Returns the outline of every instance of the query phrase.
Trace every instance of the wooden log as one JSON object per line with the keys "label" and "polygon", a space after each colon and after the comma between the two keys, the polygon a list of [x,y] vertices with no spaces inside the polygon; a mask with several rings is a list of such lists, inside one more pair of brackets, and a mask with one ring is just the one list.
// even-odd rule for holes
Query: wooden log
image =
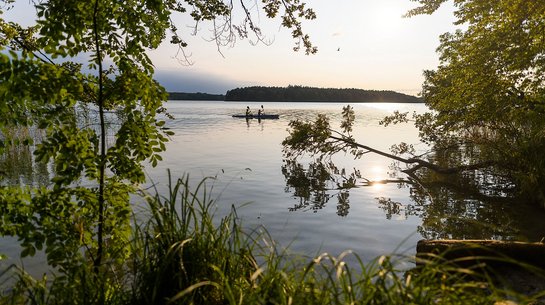
{"label": "wooden log", "polygon": [[486,262],[489,265],[507,265],[526,264],[545,269],[545,243],[539,242],[531,243],[527,242],[507,241],[485,240],[420,240],[417,244],[417,258],[428,259],[439,256],[450,261],[462,262],[465,264]]}

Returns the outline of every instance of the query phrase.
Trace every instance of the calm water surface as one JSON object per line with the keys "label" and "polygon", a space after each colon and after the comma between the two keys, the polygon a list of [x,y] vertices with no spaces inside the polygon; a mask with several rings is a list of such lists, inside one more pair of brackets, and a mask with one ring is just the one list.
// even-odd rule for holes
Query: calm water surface
{"label": "calm water surface", "polygon": [[[208,181],[217,199],[218,213],[225,213],[234,205],[245,226],[252,228],[261,225],[269,231],[273,238],[296,252],[311,255],[326,252],[336,255],[350,248],[366,259],[393,252],[414,255],[416,242],[423,238],[482,238],[531,240],[545,236],[544,212],[530,207],[514,208],[502,203],[484,203],[472,198],[418,198],[409,186],[394,183],[354,188],[347,193],[343,204],[338,202],[339,190],[332,189],[324,193],[330,199],[317,202],[302,197],[289,185],[282,171],[283,162],[281,141],[287,136],[288,123],[294,119],[313,119],[319,112],[331,116],[333,128],[339,126],[341,109],[346,104],[334,103],[264,103],[266,112],[280,114],[280,119],[260,121],[231,118],[232,114],[243,113],[247,105],[256,111],[260,105],[255,103],[197,102],[171,101],[166,107],[176,119],[167,123],[176,133],[169,144],[162,163],[156,168],[147,170],[153,180],[164,184],[167,169],[171,170],[174,176],[180,176],[187,172],[194,181],[211,176],[217,179]],[[353,134],[358,142],[386,151],[393,145],[402,141],[413,144],[418,151],[427,149],[418,142],[417,131],[411,123],[385,127],[379,125],[379,121],[396,110],[422,112],[426,110],[424,104],[353,104],[357,116]],[[349,156],[339,155],[334,158],[335,164],[348,170],[358,169],[364,178],[372,180],[388,179],[392,172],[390,159],[367,153],[362,159],[354,160]]]}
{"label": "calm water surface", "polygon": [[[289,246],[294,251],[311,255],[324,251],[336,255],[349,248],[368,259],[393,251],[413,253],[416,240],[421,238],[415,231],[421,220],[417,217],[394,217],[388,220],[384,211],[378,206],[376,198],[386,197],[403,202],[408,200],[408,188],[400,188],[394,184],[358,188],[350,190],[349,207],[340,217],[336,199],[332,198],[321,207],[311,205],[294,210],[302,201],[286,186],[286,179],[282,172],[282,141],[287,135],[288,122],[294,119],[312,119],[319,113],[326,113],[332,117],[332,126],[338,126],[341,111],[344,104],[328,103],[324,104],[298,103],[294,104],[278,103],[264,103],[266,112],[280,114],[280,119],[259,121],[231,118],[232,114],[243,113],[247,105],[256,111],[260,104],[244,103],[170,101],[167,105],[168,110],[176,119],[167,124],[176,134],[168,145],[163,162],[156,168],[147,170],[151,180],[164,183],[167,169],[171,170],[173,176],[180,176],[188,172],[195,182],[204,177],[215,176],[215,180],[209,182],[216,197],[219,213],[226,212],[234,205],[245,226],[263,225],[281,245]],[[424,105],[389,104],[355,104],[357,119],[355,133],[357,140],[386,151],[391,145],[400,141],[416,142],[417,131],[407,124],[386,128],[378,125],[381,119],[395,110],[410,111],[424,111]],[[361,160],[354,161],[350,158],[342,156],[335,162],[360,169],[363,176],[372,179],[387,179],[390,160],[369,154]],[[334,197],[338,191],[332,190],[327,192]]]}
{"label": "calm water surface", "polygon": [[[147,173],[160,192],[166,191],[167,168],[176,178],[188,173],[194,185],[206,177],[216,177],[208,180],[207,185],[216,201],[218,216],[225,215],[234,206],[244,226],[250,229],[264,227],[281,246],[288,246],[293,252],[311,256],[324,252],[338,255],[349,248],[366,260],[394,252],[410,255],[414,254],[417,240],[424,238],[471,238],[535,240],[545,235],[545,212],[530,207],[501,203],[485,203],[473,198],[457,197],[449,192],[420,196],[410,186],[393,183],[357,187],[345,193],[333,188],[319,194],[323,200],[302,196],[288,181],[282,170],[283,163],[281,142],[287,135],[288,122],[294,119],[312,119],[319,113],[328,114],[332,119],[332,127],[338,127],[343,103],[264,103],[266,112],[280,114],[280,119],[260,121],[231,118],[232,114],[243,113],[247,105],[257,111],[259,103],[169,101],[166,108],[176,118],[166,123],[175,133],[162,156],[164,160],[155,168],[147,167]],[[385,128],[378,124],[381,119],[397,110],[422,112],[426,109],[424,104],[353,104],[357,117],[353,134],[358,142],[387,152],[391,145],[402,141],[414,144],[417,150],[426,150],[424,146],[418,145],[417,130],[410,124],[401,124]],[[370,180],[391,179],[391,160],[368,153],[362,159],[354,160],[350,156],[338,155],[332,160],[340,167],[359,170],[362,176]],[[16,240],[11,238],[0,240],[0,251],[12,257],[18,257]],[[27,262],[27,269],[39,268],[40,258]],[[310,158],[302,159],[302,165],[308,165]]]}

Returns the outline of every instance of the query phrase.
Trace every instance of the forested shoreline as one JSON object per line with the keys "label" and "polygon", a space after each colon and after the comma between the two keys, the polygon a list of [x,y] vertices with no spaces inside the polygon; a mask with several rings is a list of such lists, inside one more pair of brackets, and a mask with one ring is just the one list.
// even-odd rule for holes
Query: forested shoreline
{"label": "forested shoreline", "polygon": [[169,96],[168,99],[171,100],[188,100],[209,101],[222,101],[225,99],[225,95],[221,94],[212,94],[197,92],[197,93],[175,92],[168,92]]}
{"label": "forested shoreline", "polygon": [[258,86],[229,89],[225,95],[219,94],[176,92],[169,92],[169,100],[228,101],[248,101],[271,102],[346,102],[367,103],[371,102],[410,103],[422,103],[425,101],[421,98],[389,90],[373,90],[355,89],[323,88],[299,86],[278,87]]}
{"label": "forested shoreline", "polygon": [[321,88],[301,86],[275,87],[255,86],[250,87],[238,88],[227,91],[225,97],[225,101],[253,101],[266,102],[270,101],[281,102],[355,102],[359,103],[376,102],[405,103],[421,103],[425,101],[421,98],[388,90],[369,90],[350,88],[351,89],[329,88]]}

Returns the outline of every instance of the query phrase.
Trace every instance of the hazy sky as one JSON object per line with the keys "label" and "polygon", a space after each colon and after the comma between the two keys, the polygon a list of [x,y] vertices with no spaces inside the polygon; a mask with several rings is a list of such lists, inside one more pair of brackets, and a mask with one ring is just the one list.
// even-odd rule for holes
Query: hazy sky
{"label": "hazy sky", "polygon": [[[149,53],[156,67],[156,78],[170,91],[224,93],[231,88],[255,85],[278,86],[297,85],[338,88],[355,88],[398,91],[410,94],[418,94],[423,80],[422,70],[435,68],[438,63],[437,48],[440,34],[454,30],[452,8],[446,5],[433,15],[418,16],[410,18],[402,18],[403,14],[417,5],[409,0],[307,0],[308,5],[315,10],[318,19],[304,23],[304,29],[318,48],[318,54],[306,55],[302,52],[295,53],[292,49],[294,43],[289,30],[280,27],[280,20],[270,20],[261,12],[254,11],[253,17],[259,24],[264,34],[272,44],[268,46],[260,44],[254,46],[247,40],[238,40],[233,47],[221,47],[221,54],[214,43],[210,41],[212,25],[202,23],[196,35],[191,35],[193,23],[187,18],[175,17],[180,33],[189,44],[185,51],[193,63],[189,66],[181,64],[176,58],[177,48],[166,42],[159,49]],[[11,19],[21,19],[28,11],[11,11]],[[28,1],[17,1],[22,4]]]}

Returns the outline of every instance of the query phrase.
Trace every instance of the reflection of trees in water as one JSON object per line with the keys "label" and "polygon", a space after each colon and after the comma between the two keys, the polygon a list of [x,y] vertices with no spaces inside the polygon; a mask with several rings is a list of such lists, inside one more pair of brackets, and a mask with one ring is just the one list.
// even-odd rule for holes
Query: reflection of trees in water
{"label": "reflection of trees in water", "polygon": [[46,185],[49,180],[49,171],[46,163],[40,162],[36,162],[33,153],[35,149],[34,143],[39,142],[43,136],[41,131],[35,128],[25,128],[13,126],[9,128],[5,128],[0,135],[3,141],[8,144],[4,148],[0,154],[0,183],[6,185]]}
{"label": "reflection of trees in water", "polygon": [[303,210],[308,209],[316,212],[324,207],[330,199],[336,197],[337,201],[337,214],[340,216],[346,216],[349,212],[349,189],[355,186],[356,180],[359,176],[359,172],[355,171],[347,176],[344,168],[340,170],[331,162],[326,163],[320,162],[311,162],[305,170],[303,165],[293,160],[285,160],[281,170],[286,179],[286,183],[285,192],[293,192],[294,196],[300,199],[299,203],[290,208],[289,211]]}
{"label": "reflection of trees in water", "polygon": [[[469,127],[448,117],[453,114],[451,106],[445,108],[444,118],[432,113],[414,114],[412,119],[419,132],[419,138],[426,148],[417,150],[414,146],[403,142],[391,147],[389,153],[357,141],[352,134],[356,114],[350,105],[343,107],[340,129],[334,130],[327,115],[319,115],[312,121],[295,120],[290,122],[289,136],[282,142],[285,159],[296,160],[305,155],[321,160],[340,153],[348,154],[358,159],[371,152],[394,161],[392,168],[396,170],[396,174],[402,174],[403,184],[409,187],[411,203],[404,204],[385,198],[379,198],[379,204],[386,213],[386,218],[415,216],[421,218],[420,233],[427,238],[443,238],[538,239],[545,235],[545,211],[535,209],[543,203],[543,152],[537,148],[542,147],[542,137],[526,136],[522,141],[513,141],[512,137],[527,129],[526,124],[508,123],[508,128],[502,133],[495,130],[503,125],[492,120],[490,125],[478,123],[471,117]],[[397,112],[385,118],[379,124],[386,125],[410,122],[409,113]],[[311,180],[312,170],[301,176]],[[527,203],[539,203],[532,209]],[[341,181],[330,176],[329,181]],[[285,177],[292,177],[288,171]]]}
{"label": "reflection of trees in water", "polygon": [[513,204],[514,198],[506,196],[504,185],[488,178],[488,174],[483,171],[470,172],[463,175],[438,175],[430,171],[422,171],[418,178],[418,184],[411,185],[410,196],[412,203],[406,207],[407,212],[422,219],[422,223],[418,228],[419,233],[427,239],[437,238],[470,239],[520,239],[529,233],[521,232],[521,224],[526,220],[518,218],[514,210],[523,208]]}
{"label": "reflection of trees in water", "polygon": [[47,185],[49,178],[49,172],[46,164],[42,162],[34,162],[32,151],[30,147],[25,145],[17,145],[8,148],[4,153],[0,155],[0,167],[2,172],[0,181],[4,184],[13,185],[30,185],[34,184],[41,185]]}
{"label": "reflection of trees in water", "polygon": [[[387,220],[412,217],[421,218],[421,223],[416,230],[426,239],[444,238],[467,239],[497,239],[540,240],[540,230],[526,220],[527,208],[513,203],[513,198],[506,196],[506,189],[496,187],[502,183],[487,178],[486,172],[476,172],[469,175],[439,175],[431,171],[422,171],[418,176],[410,175],[403,179],[381,181],[381,183],[396,183],[400,187],[409,187],[409,203],[395,201],[390,198],[383,197],[377,198],[378,205],[384,212]],[[332,198],[336,198],[338,215],[347,216],[350,209],[349,188],[372,185],[373,181],[365,180],[357,170],[349,174],[343,169],[339,169],[333,163],[310,162],[307,168],[294,160],[286,161],[282,168],[286,181],[286,192],[290,192],[301,201],[289,210],[312,210],[316,212],[324,207]],[[540,210],[536,210],[541,215],[545,214]]]}
{"label": "reflection of trees in water", "polygon": [[[46,131],[35,127],[4,126],[0,132],[0,141],[6,144],[4,148],[0,150],[0,183],[4,185],[47,185],[50,183],[51,173],[47,163],[37,161],[34,155],[35,148],[45,137]],[[72,115],[76,124],[83,129],[91,129],[98,133],[99,126],[96,122],[98,121],[98,111],[95,109],[85,104],[77,104],[74,108],[67,112],[67,115]],[[107,134],[106,143],[108,147],[112,146],[115,141],[114,135],[123,119],[122,113],[117,111],[106,112],[106,122]]]}
{"label": "reflection of trees in water", "polygon": [[513,239],[519,236],[516,220],[508,210],[508,203],[501,199],[485,201],[475,199],[470,196],[466,197],[457,190],[450,189],[446,186],[434,185],[426,188],[417,184],[410,184],[410,203],[405,204],[383,197],[377,198],[379,207],[384,211],[387,219],[397,218],[401,217],[405,219],[411,216],[420,217],[421,223],[416,230],[425,238],[430,239],[446,238],[453,239]]}

